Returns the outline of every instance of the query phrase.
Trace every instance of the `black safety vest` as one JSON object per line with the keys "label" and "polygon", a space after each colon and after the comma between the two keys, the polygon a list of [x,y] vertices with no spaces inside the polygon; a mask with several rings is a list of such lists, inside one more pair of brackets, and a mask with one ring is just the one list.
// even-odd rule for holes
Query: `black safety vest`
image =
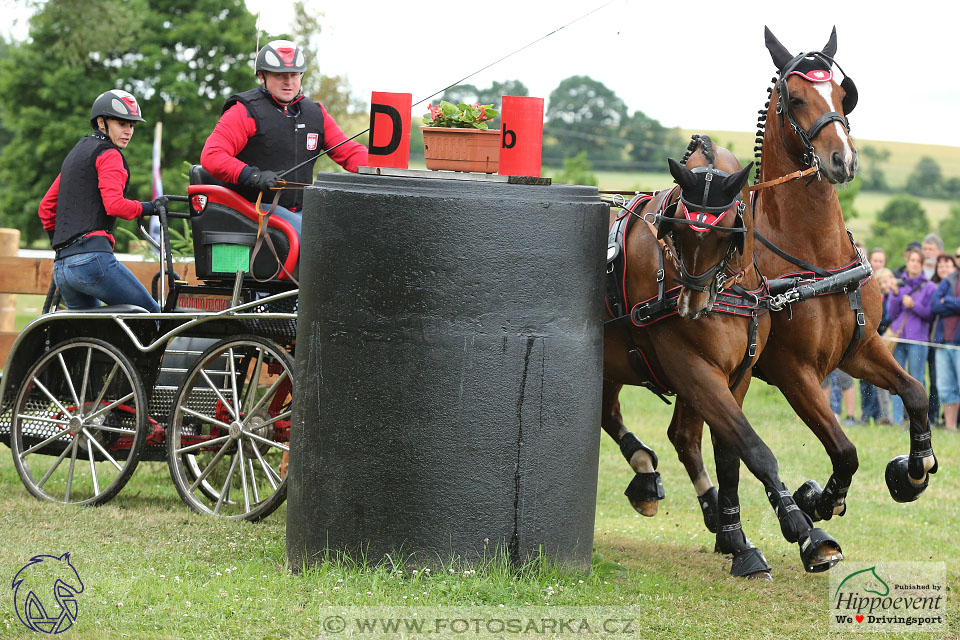
{"label": "black safety vest", "polygon": [[[98,132],[82,138],[66,157],[61,167],[54,236],[51,245],[57,249],[92,231],[103,230],[112,234],[116,218],[107,214],[99,189],[99,182],[96,164],[97,158],[106,151],[111,149],[120,150],[107,136]],[[122,165],[127,172],[127,179],[123,187],[124,195],[129,184],[129,167],[121,152]]]}
{"label": "black safety vest", "polygon": [[[323,112],[319,104],[306,97],[288,108],[285,115],[284,108],[263,88],[256,88],[230,97],[223,108],[224,112],[237,102],[243,103],[256,123],[256,131],[236,157],[243,162],[261,169],[280,173],[318,154],[323,150],[324,134],[324,121]],[[279,205],[291,209],[301,209],[303,192],[299,190],[286,190],[281,192]],[[312,183],[314,160],[283,177],[293,182]],[[255,201],[259,193],[257,189],[233,184],[234,189],[248,200]],[[263,202],[272,202],[272,194],[264,193]]]}

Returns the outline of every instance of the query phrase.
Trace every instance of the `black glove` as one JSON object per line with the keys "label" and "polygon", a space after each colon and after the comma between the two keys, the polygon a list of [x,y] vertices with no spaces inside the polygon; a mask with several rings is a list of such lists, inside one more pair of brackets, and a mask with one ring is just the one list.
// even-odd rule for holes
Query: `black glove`
{"label": "black glove", "polygon": [[251,167],[252,170],[246,181],[247,185],[263,191],[267,190],[278,185],[278,175],[272,171],[262,171],[256,167]]}
{"label": "black glove", "polygon": [[166,211],[168,203],[168,198],[165,196],[160,196],[153,200],[152,203],[155,212],[157,212],[162,208]]}

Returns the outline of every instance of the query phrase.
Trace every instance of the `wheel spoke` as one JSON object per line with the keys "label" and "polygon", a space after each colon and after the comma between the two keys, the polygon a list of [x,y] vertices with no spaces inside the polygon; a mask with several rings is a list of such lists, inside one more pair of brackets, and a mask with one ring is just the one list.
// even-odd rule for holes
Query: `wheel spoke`
{"label": "wheel spoke", "polygon": [[90,424],[85,426],[89,427],[87,428],[117,433],[128,434],[135,434],[137,430],[126,428],[109,426],[105,425],[98,425]]}
{"label": "wheel spoke", "polygon": [[96,446],[103,456],[104,456],[116,467],[118,471],[122,471],[122,467],[109,453],[97,440],[93,438],[86,428],[82,428],[83,433],[85,434],[89,442]]}
{"label": "wheel spoke", "polygon": [[278,485],[274,478],[281,480],[280,476],[266,461],[263,457],[258,447],[254,446],[253,448],[257,458],[262,467],[273,490],[277,491]]}
{"label": "wheel spoke", "polygon": [[236,364],[234,360],[235,355],[234,354],[233,348],[228,349],[229,355],[228,362],[229,360],[230,379],[232,396],[236,410],[234,417],[235,420],[239,419],[240,406],[236,381]]}
{"label": "wheel spoke", "polygon": [[224,435],[216,438],[177,449],[174,450],[175,454],[178,455],[182,454],[219,443],[229,439],[231,435]]}
{"label": "wheel spoke", "polygon": [[107,377],[103,384],[103,386],[96,400],[92,406],[97,408],[103,401],[107,391],[116,373],[120,366],[120,363],[115,361],[113,367]]}
{"label": "wheel spoke", "polygon": [[77,457],[79,438],[74,438],[74,439],[70,447],[72,450],[66,486],[65,502],[69,502],[71,492],[74,473]]}
{"label": "wheel spoke", "polygon": [[[69,444],[58,457],[50,468],[37,484],[37,488],[41,488],[60,464],[70,450]],[[21,456],[21,462],[26,454],[25,451]]]}
{"label": "wheel spoke", "polygon": [[234,456],[233,458],[220,494],[214,509],[214,514],[218,514],[220,508],[227,497],[234,470],[236,466],[238,456]]}
{"label": "wheel spoke", "polygon": [[266,445],[274,447],[279,448],[284,451],[289,451],[289,446],[265,438],[247,430],[243,430],[242,434]]}
{"label": "wheel spoke", "polygon": [[134,397],[135,394],[132,390],[130,393],[114,401],[86,417],[86,420],[92,420],[104,413],[109,411],[121,404]]}
{"label": "wheel spoke", "polygon": [[70,373],[63,356],[62,350],[57,356],[59,362],[69,389],[72,398],[75,404],[74,405],[77,409],[78,414],[82,416],[82,406],[72,381]]}
{"label": "wheel spoke", "polygon": [[240,469],[241,483],[243,494],[244,513],[248,512],[250,508],[249,496],[246,473],[246,464],[244,459],[242,443],[238,442],[238,465]]}
{"label": "wheel spoke", "polygon": [[259,385],[260,369],[263,362],[264,350],[258,347],[257,352],[257,360],[249,378],[246,398],[240,408],[240,412],[243,413],[244,408],[248,408],[255,400],[256,391]]}
{"label": "wheel spoke", "polygon": [[190,487],[188,491],[193,492],[199,485],[209,474],[213,469],[216,464],[220,461],[226,452],[227,448],[227,445],[225,445],[219,449],[203,472],[201,473]]}
{"label": "wheel spoke", "polygon": [[185,406],[181,407],[182,412],[201,419],[209,423],[229,430],[230,425],[221,421],[193,410]]}
{"label": "wheel spoke", "polygon": [[100,492],[94,457],[93,448],[89,446],[91,439],[88,434],[88,448],[87,448],[92,480],[94,489],[94,496],[98,496]]}
{"label": "wheel spoke", "polygon": [[276,391],[277,387],[286,379],[288,372],[285,370],[271,385],[266,392],[258,401],[254,408],[251,409],[246,415],[246,419],[248,419],[258,411],[263,405]]}
{"label": "wheel spoke", "polygon": [[[255,471],[253,461],[248,455],[247,459],[249,470],[253,495],[254,500],[254,504],[258,504],[260,501],[258,487],[257,482],[255,476]],[[256,450],[256,447],[253,449]]]}
{"label": "wheel spoke", "polygon": [[56,424],[63,426],[68,426],[70,421],[46,417],[20,413],[16,416],[23,420],[37,421]]}
{"label": "wheel spoke", "polygon": [[292,415],[292,410],[287,410],[259,424],[258,428],[266,427],[267,426],[273,424],[278,421],[288,418]]}
{"label": "wheel spoke", "polygon": [[85,399],[88,386],[90,369],[92,356],[92,347],[88,347],[85,362],[84,371],[81,383],[81,388],[78,405],[80,414],[82,417]]}
{"label": "wheel spoke", "polygon": [[234,420],[238,420],[238,414],[222,394],[220,391],[208,376],[207,372],[201,369],[201,375],[220,400],[230,413]]}
{"label": "wheel spoke", "polygon": [[41,389],[41,390],[68,418],[72,418],[73,416],[60,402],[39,380],[35,375],[33,379],[34,384]]}
{"label": "wheel spoke", "polygon": [[20,457],[21,461],[25,459],[26,456],[54,441],[64,436],[64,434],[71,433],[68,431],[62,431],[47,438],[39,443],[20,453]]}

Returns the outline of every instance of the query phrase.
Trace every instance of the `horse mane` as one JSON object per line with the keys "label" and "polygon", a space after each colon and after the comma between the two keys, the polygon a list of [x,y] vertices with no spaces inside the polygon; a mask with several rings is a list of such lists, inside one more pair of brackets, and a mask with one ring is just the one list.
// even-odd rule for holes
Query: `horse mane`
{"label": "horse mane", "polygon": [[779,70],[778,75],[771,78],[771,86],[767,88],[767,99],[763,108],[758,111],[757,133],[756,134],[754,151],[756,160],[755,169],[754,184],[758,184],[760,180],[762,156],[762,149],[765,132],[765,122],[767,118],[767,113],[772,95],[773,89],[779,79]]}
{"label": "horse mane", "polygon": [[716,160],[712,140],[708,135],[702,134],[693,134],[681,162],[684,166],[695,151],[700,148],[708,163],[712,165],[716,164]]}

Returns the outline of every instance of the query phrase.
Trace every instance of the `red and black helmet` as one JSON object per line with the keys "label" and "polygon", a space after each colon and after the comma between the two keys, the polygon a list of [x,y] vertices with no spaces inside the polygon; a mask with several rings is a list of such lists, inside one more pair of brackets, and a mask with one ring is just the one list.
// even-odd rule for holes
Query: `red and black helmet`
{"label": "red and black helmet", "polygon": [[274,40],[262,47],[257,56],[255,67],[255,72],[265,71],[279,73],[297,72],[302,73],[306,71],[306,64],[304,54],[296,44],[287,40]]}
{"label": "red and black helmet", "polygon": [[98,130],[97,118],[101,116],[130,121],[145,122],[136,98],[128,92],[118,89],[103,92],[94,102],[91,111],[91,124],[94,129]]}

